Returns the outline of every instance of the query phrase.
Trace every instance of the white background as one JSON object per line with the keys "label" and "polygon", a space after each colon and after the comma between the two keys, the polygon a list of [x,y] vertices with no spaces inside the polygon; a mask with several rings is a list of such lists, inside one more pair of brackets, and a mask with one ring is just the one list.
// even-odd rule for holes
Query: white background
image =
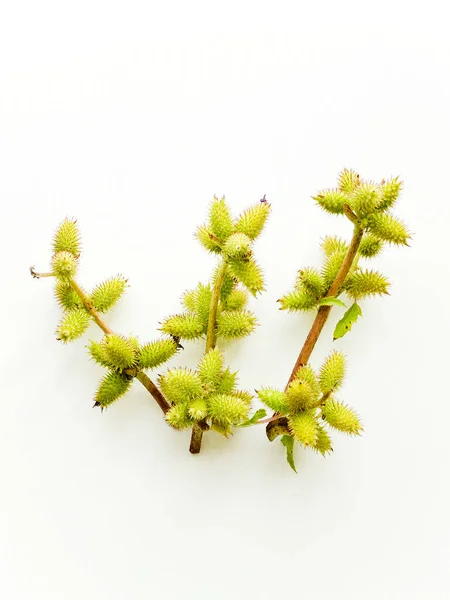
{"label": "white background", "polygon": [[[298,598],[352,600],[449,599],[449,489],[448,304],[450,295],[448,266],[450,95],[450,44],[444,2],[189,2],[3,1],[0,11],[0,158],[1,246],[0,596],[6,600]],[[131,288],[109,320],[114,329],[150,340],[157,335],[158,320],[178,310],[181,292],[208,278],[215,262],[192,237],[214,193],[225,196],[236,213],[266,193],[274,212],[255,253],[266,271],[268,291],[252,304],[261,325],[250,339],[226,347],[227,362],[240,371],[242,386],[284,385],[312,319],[277,311],[276,299],[291,287],[298,267],[320,264],[319,239],[329,232],[350,236],[350,223],[323,214],[309,197],[322,187],[332,186],[339,170],[346,165],[375,180],[399,174],[406,183],[398,210],[415,235],[410,249],[388,249],[375,263],[392,281],[391,297],[363,302],[364,317],[338,345],[349,357],[349,377],[340,397],[358,409],[366,427],[362,438],[335,435],[335,453],[327,459],[297,450],[298,476],[287,467],[280,442],[268,443],[262,427],[238,432],[229,441],[207,434],[201,456],[188,454],[189,436],[165,427],[159,408],[137,383],[129,396],[104,413],[92,409],[92,398],[101,370],[85,356],[86,339],[64,347],[54,339],[59,316],[50,280],[32,281],[27,267],[48,268],[52,231],[66,214],[78,217],[84,241],[80,282],[87,287],[118,271],[128,275]],[[311,360],[318,366],[331,347],[331,331],[340,311],[336,309]],[[201,353],[201,344],[190,344],[173,363],[194,366]],[[98,340],[101,333],[92,326],[89,335]]]}

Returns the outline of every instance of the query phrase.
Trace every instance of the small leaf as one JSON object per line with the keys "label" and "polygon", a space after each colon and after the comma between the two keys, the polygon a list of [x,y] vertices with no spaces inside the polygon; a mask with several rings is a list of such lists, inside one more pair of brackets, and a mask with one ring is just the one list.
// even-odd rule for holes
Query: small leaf
{"label": "small leaf", "polygon": [[239,427],[246,427],[251,426],[258,423],[258,421],[266,417],[267,413],[265,409],[258,409],[252,417],[246,421],[240,424]]}
{"label": "small leaf", "polygon": [[333,336],[333,340],[343,337],[348,331],[350,331],[354,323],[355,323],[359,316],[362,316],[362,311],[359,305],[355,302],[345,313],[341,320],[337,324]]}
{"label": "small leaf", "polygon": [[297,473],[294,460],[294,438],[289,435],[283,435],[280,440],[282,444],[286,447],[286,459],[289,465],[295,473]]}
{"label": "small leaf", "polygon": [[346,306],[344,302],[339,299],[335,297],[326,297],[324,298],[318,302],[318,306],[338,306],[346,308]]}

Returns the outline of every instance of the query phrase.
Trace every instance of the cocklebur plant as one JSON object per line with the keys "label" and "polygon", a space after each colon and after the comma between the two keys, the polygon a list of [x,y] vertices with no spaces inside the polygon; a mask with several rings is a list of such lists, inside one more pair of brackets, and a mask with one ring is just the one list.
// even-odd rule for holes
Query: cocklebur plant
{"label": "cocklebur plant", "polygon": [[199,283],[196,288],[188,291],[182,297],[184,311],[165,319],[161,326],[161,331],[178,341],[205,339],[205,353],[196,371],[185,369],[174,369],[159,378],[160,387],[172,406],[165,419],[176,429],[192,428],[190,450],[194,454],[200,452],[203,433],[210,429],[227,436],[231,434],[233,426],[241,426],[246,424],[252,397],[248,392],[237,390],[237,374],[224,365],[223,353],[216,348],[217,339],[232,340],[242,338],[252,333],[257,325],[256,317],[246,308],[249,293],[255,296],[264,290],[264,279],[260,268],[253,256],[253,245],[263,229],[271,208],[265,198],[234,219],[224,198],[214,198],[210,205],[208,222],[197,229],[196,236],[204,248],[218,257],[218,264],[208,284]]}
{"label": "cocklebur plant", "polygon": [[[337,188],[321,191],[314,199],[322,209],[332,214],[345,216],[354,226],[350,243],[336,236],[328,236],[322,241],[323,263],[320,268],[304,267],[297,274],[293,288],[279,300],[281,310],[315,312],[314,320],[284,390],[266,387],[256,390],[257,396],[275,414],[265,420],[266,410],[260,409],[248,418],[253,395],[237,388],[237,373],[226,366],[223,353],[217,346],[217,339],[231,340],[250,335],[257,325],[256,317],[247,308],[248,294],[255,296],[264,290],[263,274],[253,255],[253,245],[263,229],[271,209],[265,198],[234,220],[224,199],[214,198],[210,206],[208,222],[198,228],[196,236],[206,250],[218,257],[218,263],[209,283],[199,284],[182,296],[183,311],[164,320],[161,325],[164,337],[142,345],[136,337],[118,335],[103,321],[103,315],[115,306],[124,292],[127,282],[122,276],[113,277],[100,284],[88,293],[77,283],[76,277],[80,252],[80,241],[76,221],[66,218],[55,233],[50,273],[38,273],[31,269],[33,277],[53,277],[55,281],[55,296],[64,313],[57,330],[57,339],[65,344],[82,336],[93,320],[105,334],[101,341],[90,341],[88,348],[91,358],[107,370],[95,395],[95,405],[105,409],[126,393],[134,379],[138,379],[151,394],[165,414],[166,422],[176,430],[191,429],[190,453],[200,452],[203,432],[212,430],[228,437],[233,428],[265,423],[267,437],[271,442],[280,435],[289,465],[295,470],[294,455],[295,442],[325,456],[332,451],[331,432],[336,431],[358,436],[363,430],[358,414],[339,398],[346,371],[346,359],[340,350],[333,350],[317,370],[310,363],[310,357],[333,307],[346,310],[336,324],[333,339],[338,340],[349,332],[362,313],[361,302],[368,297],[387,295],[390,284],[386,277],[365,264],[380,253],[386,244],[407,245],[411,237],[404,224],[391,213],[403,186],[397,177],[378,183],[364,181],[351,169],[340,173]],[[196,370],[177,367],[159,375],[157,387],[145,372],[166,363],[181,347],[180,341],[205,339],[205,351]]]}
{"label": "cocklebur plant", "polygon": [[[360,301],[368,297],[388,294],[390,283],[384,275],[363,264],[381,252],[385,244],[407,245],[411,236],[403,223],[392,214],[391,210],[397,201],[402,185],[397,177],[378,183],[363,181],[355,171],[345,169],[339,175],[337,188],[322,191],[313,198],[323,210],[335,215],[344,215],[353,225],[353,235],[349,243],[335,236],[326,236],[322,243],[324,258],[321,269],[306,267],[298,272],[293,289],[279,300],[281,309],[291,311],[316,311],[315,318],[284,390],[262,388],[257,392],[261,401],[276,413],[273,417],[260,422],[267,422],[266,433],[270,441],[281,435],[281,442],[286,448],[287,461],[295,471],[294,442],[325,455],[332,451],[331,429],[351,435],[359,435],[363,428],[356,412],[337,398],[336,393],[342,386],[346,368],[344,355],[335,349],[316,373],[309,362],[313,350],[333,307],[347,308],[335,327],[333,339],[337,340],[345,335],[362,314]],[[350,302],[348,309],[341,296],[347,297]]]}
{"label": "cocklebur plant", "polygon": [[80,237],[76,220],[67,218],[59,226],[54,237],[50,273],[38,273],[31,267],[30,272],[35,278],[50,277],[55,278],[55,297],[64,314],[56,330],[57,339],[65,344],[83,336],[92,320],[98,325],[105,335],[100,342],[91,340],[88,347],[89,355],[94,361],[107,370],[99,385],[94,397],[94,405],[104,409],[126,394],[135,378],[143,385],[156,401],[165,414],[169,411],[170,405],[161,392],[145,372],[159,366],[169,360],[179,349],[178,343],[170,336],[142,344],[136,338],[123,336],[113,332],[101,316],[111,310],[119,301],[127,286],[127,280],[119,274],[101,283],[88,293],[77,283],[76,278],[80,253]]}

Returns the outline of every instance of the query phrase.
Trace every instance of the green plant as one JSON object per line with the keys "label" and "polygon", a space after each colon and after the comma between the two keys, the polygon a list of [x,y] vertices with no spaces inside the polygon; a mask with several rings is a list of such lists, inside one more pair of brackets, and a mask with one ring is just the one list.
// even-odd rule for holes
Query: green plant
{"label": "green plant", "polygon": [[50,272],[40,274],[31,267],[30,272],[34,278],[51,277],[55,279],[55,298],[64,312],[56,331],[58,341],[66,343],[76,340],[84,334],[93,320],[105,334],[100,342],[90,341],[88,348],[90,357],[107,371],[100,383],[94,397],[94,406],[98,406],[103,410],[124,395],[130,388],[134,379],[138,380],[154,398],[165,414],[171,409],[165,397],[145,372],[162,364],[168,360],[177,352],[179,345],[174,339],[167,337],[141,345],[136,337],[127,337],[114,333],[101,316],[111,310],[117,303],[126,289],[127,280],[120,275],[115,276],[101,283],[88,293],[77,283],[76,276],[80,254],[80,238],[76,220],[67,218],[59,226],[54,237]]}
{"label": "green plant", "polygon": [[340,297],[344,294],[352,303],[335,326],[333,340],[344,336],[363,313],[358,301],[371,296],[387,294],[390,284],[384,275],[372,269],[365,268],[361,263],[378,255],[386,244],[407,245],[411,237],[404,224],[390,212],[397,200],[403,185],[397,177],[377,183],[363,181],[355,171],[345,169],[340,174],[337,188],[324,190],[313,198],[322,209],[332,214],[345,216],[353,225],[353,234],[349,243],[337,237],[326,237],[322,243],[324,258],[322,268],[318,270],[308,267],[299,271],[293,289],[279,300],[282,310],[295,311],[316,311],[315,318],[284,390],[262,389],[257,392],[262,402],[276,413],[267,421],[266,432],[270,442],[280,435],[287,452],[288,463],[295,469],[293,451],[295,441],[324,455],[332,451],[332,442],[327,427],[352,435],[357,435],[363,430],[358,415],[353,409],[339,401],[335,395],[342,385],[346,368],[344,355],[338,351],[332,351],[317,374],[309,363],[313,350],[333,307],[347,307]]}
{"label": "green plant", "polygon": [[179,429],[192,428],[190,452],[195,454],[200,451],[203,433],[210,429],[227,436],[231,433],[231,428],[244,423],[247,419],[253,395],[236,389],[237,373],[225,368],[223,355],[216,347],[217,339],[239,339],[252,333],[257,323],[255,316],[246,307],[249,293],[255,296],[264,289],[263,275],[253,255],[253,243],[262,231],[270,211],[270,206],[265,198],[254,206],[244,211],[237,219],[233,219],[224,198],[215,197],[210,206],[208,222],[198,228],[196,236],[205,249],[218,256],[218,264],[208,284],[199,283],[196,288],[185,293],[182,300],[185,309],[182,313],[166,318],[162,325],[161,330],[179,340],[193,340],[206,337],[205,354],[196,372],[176,368],[160,378],[160,386],[173,405],[166,418],[170,424]]}
{"label": "green plant", "polygon": [[[207,251],[217,256],[218,263],[208,284],[200,283],[182,296],[183,311],[166,318],[161,324],[162,338],[142,345],[136,337],[115,334],[104,321],[102,315],[114,307],[126,288],[127,281],[119,275],[105,281],[87,294],[75,280],[81,247],[76,220],[65,219],[55,233],[50,273],[38,273],[31,267],[33,278],[54,277],[56,298],[64,313],[57,330],[57,339],[67,344],[83,335],[93,320],[105,334],[101,341],[90,341],[88,350],[92,359],[107,370],[95,395],[95,405],[104,409],[126,393],[135,378],[140,381],[160,406],[169,425],[176,429],[191,429],[190,453],[200,452],[204,431],[212,430],[228,437],[234,427],[266,424],[267,437],[271,442],[280,435],[289,465],[295,470],[294,442],[325,455],[333,449],[329,429],[359,435],[363,428],[356,412],[335,397],[343,383],[346,367],[344,355],[338,349],[331,352],[317,372],[308,361],[333,307],[346,309],[334,330],[334,341],[344,336],[362,314],[360,300],[371,296],[387,294],[390,283],[382,274],[364,266],[364,262],[378,255],[386,244],[407,245],[410,235],[402,222],[392,215],[391,210],[398,198],[402,185],[397,177],[377,184],[361,180],[356,172],[345,169],[340,174],[337,188],[322,191],[313,198],[324,211],[346,217],[354,226],[350,243],[330,235],[322,241],[324,257],[321,269],[306,267],[298,272],[293,289],[279,300],[281,309],[291,311],[315,311],[315,318],[284,390],[263,387],[256,392],[258,397],[275,414],[267,419],[264,408],[249,417],[253,394],[237,388],[237,373],[226,366],[223,353],[217,346],[217,340],[239,339],[252,333],[258,322],[247,306],[248,294],[255,296],[264,290],[263,275],[253,255],[253,245],[265,226],[271,208],[265,197],[234,220],[224,199],[214,198],[210,206],[207,223],[197,228],[196,237]],[[205,339],[205,351],[196,370],[177,367],[159,376],[158,387],[144,372],[164,364],[181,349],[181,342]],[[343,301],[342,296],[350,301],[350,307]]]}

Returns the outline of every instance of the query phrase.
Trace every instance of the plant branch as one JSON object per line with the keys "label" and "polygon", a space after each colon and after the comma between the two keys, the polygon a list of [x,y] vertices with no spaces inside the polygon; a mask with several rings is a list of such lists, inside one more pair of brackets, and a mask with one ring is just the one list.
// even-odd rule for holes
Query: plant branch
{"label": "plant branch", "polygon": [[35,278],[38,279],[48,277],[54,277],[54,275],[52,272],[46,273],[40,273],[36,272],[34,266],[33,266],[29,268],[30,273],[34,279]]}
{"label": "plant branch", "polygon": [[113,332],[109,327],[102,319],[94,306],[92,302],[87,296],[83,290],[74,280],[70,280],[70,285],[77,294],[81,300],[85,308],[89,313],[92,317],[96,323],[105,334],[112,334]]}
{"label": "plant branch", "polygon": [[[70,284],[72,288],[77,294],[81,300],[85,308],[90,314],[96,323],[105,334],[112,334],[113,332],[109,326],[105,323],[94,306],[91,300],[87,296],[80,286],[73,280],[70,280]],[[162,393],[148,376],[142,371],[138,371],[135,376],[152,396],[165,414],[169,411],[170,405]]]}
{"label": "plant branch", "polygon": [[162,393],[148,376],[142,371],[138,371],[136,377],[152,396],[159,406],[165,415],[169,411],[171,407],[170,405]]}
{"label": "plant branch", "polygon": [[[80,286],[73,279],[68,282],[80,299],[84,307],[103,332],[108,335],[113,333],[112,329],[105,323],[91,301]],[[138,371],[132,375],[134,375],[153,397],[164,413],[167,413],[170,408],[170,405],[162,393],[148,376],[142,371]],[[42,274],[34,272],[34,267],[30,267],[30,274],[35,278],[52,276],[54,274]]]}
{"label": "plant branch", "polygon": [[[307,364],[330,313],[332,306],[320,306],[313,323],[298,357],[286,386],[286,389],[295,378],[300,368]],[[355,223],[352,239],[346,255],[334,280],[324,297],[336,297],[338,294],[352,266],[358,251],[364,231],[359,223]],[[287,419],[283,416],[277,421],[272,421],[267,425],[266,430],[267,437],[272,441],[274,438],[275,427],[283,426],[287,427]]]}
{"label": "plant branch", "polygon": [[[215,283],[213,288],[209,310],[207,332],[205,353],[215,348],[217,339],[217,313],[221,290],[227,270],[227,264],[224,259],[218,270]],[[204,419],[194,423],[192,430],[189,451],[193,454],[200,453],[203,434],[209,427]]]}

